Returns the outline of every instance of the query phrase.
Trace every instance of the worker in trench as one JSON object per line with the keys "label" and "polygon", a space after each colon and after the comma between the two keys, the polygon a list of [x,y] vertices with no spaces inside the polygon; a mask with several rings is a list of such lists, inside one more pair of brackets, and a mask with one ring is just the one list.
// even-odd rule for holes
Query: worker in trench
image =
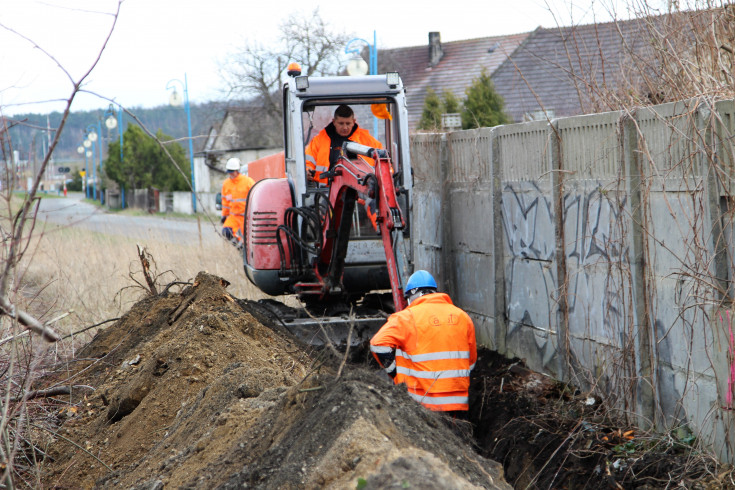
{"label": "worker in trench", "polygon": [[432,275],[424,270],[419,270],[410,276],[405,288],[408,307],[391,315],[386,322],[370,341],[371,352],[385,372],[394,379],[395,384],[405,384],[410,396],[430,410],[443,412],[466,421],[469,408],[470,373],[477,359],[476,337],[473,322],[467,313],[454,305],[447,294],[437,292],[437,284]]}
{"label": "worker in trench", "polygon": [[[343,144],[347,141],[352,141],[376,149],[383,149],[382,143],[371,135],[367,129],[362,128],[357,124],[354,112],[350,106],[342,104],[335,109],[332,121],[311,140],[305,150],[305,155],[307,175],[309,179],[319,184],[326,185],[328,179],[320,177],[321,173],[326,172],[334,166],[340,157]],[[360,201],[364,205],[373,226],[377,231],[377,209],[375,201],[361,196]],[[374,104],[373,110],[374,114],[380,107],[384,110],[375,116],[386,118],[391,117],[383,104]],[[365,159],[371,166],[375,166],[373,159],[365,157]],[[357,157],[348,153],[347,157],[353,159]]]}
{"label": "worker in trench", "polygon": [[230,158],[226,163],[226,170],[228,176],[223,183],[221,192],[222,198],[222,211],[221,222],[223,226],[222,231],[222,235],[240,249],[243,245],[244,221],[247,198],[251,188],[255,183],[253,179],[241,173],[241,162],[239,158]]}

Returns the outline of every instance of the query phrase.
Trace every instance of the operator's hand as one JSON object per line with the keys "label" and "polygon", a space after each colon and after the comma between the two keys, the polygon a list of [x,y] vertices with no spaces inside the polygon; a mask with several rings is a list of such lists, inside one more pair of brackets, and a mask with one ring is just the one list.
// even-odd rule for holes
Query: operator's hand
{"label": "operator's hand", "polygon": [[234,236],[233,231],[231,227],[224,227],[222,230],[222,234],[226,239],[231,240],[232,240]]}
{"label": "operator's hand", "polygon": [[221,224],[225,224],[223,223],[225,222],[227,217],[226,216],[222,216],[221,219]]}
{"label": "operator's hand", "polygon": [[315,180],[315,176],[316,170],[314,169],[308,169],[307,172],[308,178],[311,180]]}

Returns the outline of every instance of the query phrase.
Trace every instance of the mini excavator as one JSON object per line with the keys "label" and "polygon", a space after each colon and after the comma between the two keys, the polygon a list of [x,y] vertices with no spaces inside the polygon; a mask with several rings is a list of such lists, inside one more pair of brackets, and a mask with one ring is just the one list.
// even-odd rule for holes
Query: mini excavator
{"label": "mini excavator", "polygon": [[[292,67],[282,92],[284,152],[275,158],[281,164],[273,166],[274,156],[248,164],[248,174],[257,179],[248,196],[243,254],[245,274],[253,284],[268,295],[296,294],[305,308],[292,308],[274,300],[263,300],[259,303],[292,332],[314,344],[317,337],[326,335],[331,342],[346,342],[348,331],[352,333],[351,342],[371,334],[381,326],[389,313],[406,308],[403,288],[412,268],[410,253],[410,218],[412,174],[409,155],[408,118],[404,88],[398,73],[363,76],[310,77],[301,75],[298,67]],[[349,105],[355,113],[358,123],[383,144],[382,150],[347,141],[320,178],[326,185],[309,178],[305,163],[305,147],[313,136],[331,121],[335,108],[343,103]]]}

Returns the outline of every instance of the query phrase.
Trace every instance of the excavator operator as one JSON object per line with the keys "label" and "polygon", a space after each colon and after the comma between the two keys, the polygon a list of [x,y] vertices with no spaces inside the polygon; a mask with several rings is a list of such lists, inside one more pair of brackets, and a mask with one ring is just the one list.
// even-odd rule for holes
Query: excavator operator
{"label": "excavator operator", "polygon": [[[320,184],[327,184],[327,179],[319,177],[321,173],[329,171],[337,161],[341,152],[341,148],[345,141],[351,141],[377,149],[383,149],[381,142],[370,135],[369,131],[358,126],[353,109],[347,105],[341,104],[335,110],[333,120],[312,139],[305,149],[306,168],[309,179]],[[364,205],[373,227],[377,232],[377,212],[375,200],[361,198],[360,200]],[[371,166],[375,165],[374,161],[370,158],[364,157]],[[351,158],[355,158],[354,154]]]}
{"label": "excavator operator", "polygon": [[243,241],[245,209],[248,195],[251,188],[254,184],[254,180],[246,175],[240,173],[241,165],[240,159],[236,158],[230,158],[226,163],[226,169],[228,177],[223,183],[221,192],[222,196],[222,213],[221,222],[223,226],[221,234],[239,248],[242,247]]}
{"label": "excavator operator", "polygon": [[[337,162],[343,143],[348,140],[374,148],[383,149],[382,143],[370,135],[369,131],[358,126],[352,108],[343,104],[337,107],[334,113],[333,120],[312,139],[305,150],[307,173],[312,180],[321,184],[326,184],[328,180],[320,178],[320,174],[329,170]],[[374,165],[372,159],[366,158],[369,164]]]}
{"label": "excavator operator", "polygon": [[470,372],[474,367],[477,357],[475,332],[473,322],[466,312],[454,305],[447,294],[437,292],[437,285],[432,275],[424,270],[419,270],[410,276],[405,288],[405,293],[409,306],[400,312],[393,313],[370,341],[370,349],[376,359],[396,384],[404,383],[411,397],[429,409],[451,414],[465,420],[469,407]]}

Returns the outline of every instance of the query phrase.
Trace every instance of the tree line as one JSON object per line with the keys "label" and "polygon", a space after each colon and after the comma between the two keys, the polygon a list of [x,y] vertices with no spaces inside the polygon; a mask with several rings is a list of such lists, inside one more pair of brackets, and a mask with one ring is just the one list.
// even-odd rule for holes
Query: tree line
{"label": "tree line", "polygon": [[[48,141],[53,140],[55,128],[59,127],[62,115],[59,111],[47,114],[27,113],[5,118],[8,126],[9,144],[7,149],[19,152],[20,160],[33,161],[41,161],[48,148]],[[76,150],[86,137],[88,127],[93,126],[101,130],[104,139],[103,154],[107,149],[107,143],[119,138],[118,128],[108,130],[103,121],[106,109],[70,112],[53,155],[55,161],[77,161],[82,158]],[[133,108],[123,113],[123,131],[130,125],[143,125],[154,133],[160,130],[176,139],[187,137],[188,130],[184,108],[163,105],[151,108]],[[226,102],[207,102],[190,105],[192,128],[195,151],[202,146],[210,127],[222,118],[226,109]],[[117,107],[112,108],[117,111]]]}

